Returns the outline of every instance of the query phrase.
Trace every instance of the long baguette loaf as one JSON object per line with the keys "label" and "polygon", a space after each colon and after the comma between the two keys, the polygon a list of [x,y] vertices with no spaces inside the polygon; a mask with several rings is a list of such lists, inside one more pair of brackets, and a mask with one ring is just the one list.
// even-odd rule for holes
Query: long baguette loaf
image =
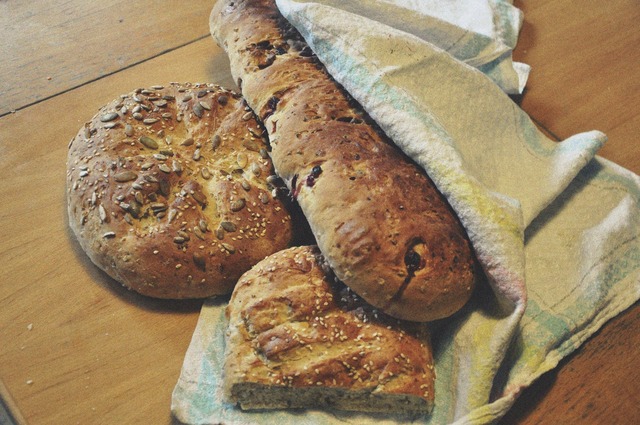
{"label": "long baguette loaf", "polygon": [[290,189],[310,224],[320,250],[338,278],[371,304],[397,318],[418,321],[436,320],[451,315],[467,303],[474,286],[473,255],[465,232],[446,201],[423,171],[395,148],[347,94],[329,75],[299,34],[280,14],[273,0],[219,0],[211,14],[211,33],[229,55],[232,73],[249,105],[263,122],[270,139],[274,168]]}

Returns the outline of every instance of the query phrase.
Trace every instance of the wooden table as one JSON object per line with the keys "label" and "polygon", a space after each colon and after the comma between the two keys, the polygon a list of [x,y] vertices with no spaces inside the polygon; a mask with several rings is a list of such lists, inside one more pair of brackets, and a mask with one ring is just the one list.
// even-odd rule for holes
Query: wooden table
{"label": "wooden table", "polygon": [[[209,81],[232,87],[226,56],[209,37],[207,19],[214,0],[117,1],[59,0],[54,1],[0,0],[0,231],[0,392],[18,422],[28,424],[106,424],[171,423],[170,396],[198,317],[200,301],[172,302],[146,299],[123,289],[91,265],[68,230],[65,211],[65,161],[68,142],[101,105],[135,88],[174,81]],[[640,51],[640,3],[636,0],[539,0],[535,2],[516,1],[526,16],[515,58],[533,66],[527,90],[519,102],[541,127],[559,139],[590,129],[602,130],[611,138],[600,154],[639,174],[640,170]],[[640,423],[640,308],[638,304],[612,321],[553,372],[544,376],[523,394],[503,423]]]}

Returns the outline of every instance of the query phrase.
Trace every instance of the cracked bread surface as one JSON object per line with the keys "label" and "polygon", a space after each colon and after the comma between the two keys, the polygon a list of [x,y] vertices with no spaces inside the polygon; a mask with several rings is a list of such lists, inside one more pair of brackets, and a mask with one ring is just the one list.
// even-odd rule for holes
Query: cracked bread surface
{"label": "cracked bread surface", "polygon": [[239,280],[226,309],[227,322],[224,373],[224,383],[226,398],[244,409],[325,408],[354,411],[423,414],[430,412],[433,404],[435,374],[427,324],[401,321],[381,313],[334,278],[316,246],[301,246],[278,252],[261,261]]}
{"label": "cracked bread surface", "polygon": [[280,14],[273,0],[220,0],[212,10],[211,29],[213,36],[229,55],[232,73],[249,105],[263,122],[272,146],[271,156],[276,172],[286,183],[308,221],[318,246],[339,279],[370,303],[391,315],[406,320],[429,321],[447,317],[459,310],[469,300],[475,285],[474,257],[465,230],[448,204],[422,169],[397,149],[344,90],[331,77],[300,35]]}

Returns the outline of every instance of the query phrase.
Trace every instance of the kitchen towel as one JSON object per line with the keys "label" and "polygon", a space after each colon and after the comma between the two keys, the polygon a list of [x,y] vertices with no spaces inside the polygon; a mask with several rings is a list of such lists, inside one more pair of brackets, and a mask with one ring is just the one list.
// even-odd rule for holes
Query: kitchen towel
{"label": "kitchen towel", "polygon": [[[302,34],[335,79],[344,86],[400,148],[424,168],[454,208],[468,232],[486,277],[472,301],[454,317],[434,323],[434,351],[437,375],[435,408],[431,415],[421,418],[402,418],[351,413],[314,411],[244,413],[220,400],[220,375],[224,352],[224,300],[210,300],[205,303],[173,395],[172,410],[180,420],[191,423],[262,424],[414,423],[427,424],[481,424],[494,422],[506,413],[522,390],[574,350],[607,321],[640,299],[640,177],[596,155],[607,137],[598,131],[583,132],[558,143],[547,138],[509,97],[495,75],[415,33],[423,14],[397,19],[370,12],[389,4],[408,13],[422,2],[408,0],[359,2],[373,7],[340,6],[351,2],[288,0],[276,0],[281,12]],[[499,16],[519,16],[507,1],[490,0],[473,2],[478,9],[494,15],[490,22],[500,22]],[[414,23],[407,32],[398,24],[405,21]],[[497,56],[510,58],[510,51]]]}

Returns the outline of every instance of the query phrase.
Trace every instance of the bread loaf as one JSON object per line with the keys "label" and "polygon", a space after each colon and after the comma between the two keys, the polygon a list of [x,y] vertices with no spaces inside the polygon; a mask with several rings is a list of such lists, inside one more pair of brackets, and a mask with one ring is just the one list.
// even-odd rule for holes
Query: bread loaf
{"label": "bread loaf", "polygon": [[144,295],[161,298],[195,298],[230,293],[237,279],[253,265],[271,253],[287,247],[292,235],[290,215],[280,200],[273,197],[267,180],[273,171],[261,129],[239,95],[217,86],[204,84],[172,84],[136,90],[115,100],[101,109],[79,132],[71,142],[68,153],[67,192],[69,223],[81,245],[93,262],[122,284]]}
{"label": "bread loaf", "polygon": [[418,414],[430,412],[434,397],[434,374],[432,353],[425,325],[400,321],[379,313],[326,273],[320,253],[314,245],[287,249],[268,257],[242,276],[235,288],[226,311],[228,326],[226,337],[224,375],[225,394],[230,402],[237,403],[244,409],[301,408],[323,408],[391,413]]}
{"label": "bread loaf", "polygon": [[259,116],[267,130],[272,148],[271,155],[277,173],[284,179],[308,220],[320,250],[340,280],[373,305],[398,318],[419,321],[428,321],[449,316],[466,303],[474,287],[474,261],[469,241],[463,228],[445,200],[425,173],[396,148],[343,90],[334,82],[298,33],[283,19],[272,0],[219,0],[211,13],[211,30],[214,37],[229,55],[232,73],[248,103]]}

